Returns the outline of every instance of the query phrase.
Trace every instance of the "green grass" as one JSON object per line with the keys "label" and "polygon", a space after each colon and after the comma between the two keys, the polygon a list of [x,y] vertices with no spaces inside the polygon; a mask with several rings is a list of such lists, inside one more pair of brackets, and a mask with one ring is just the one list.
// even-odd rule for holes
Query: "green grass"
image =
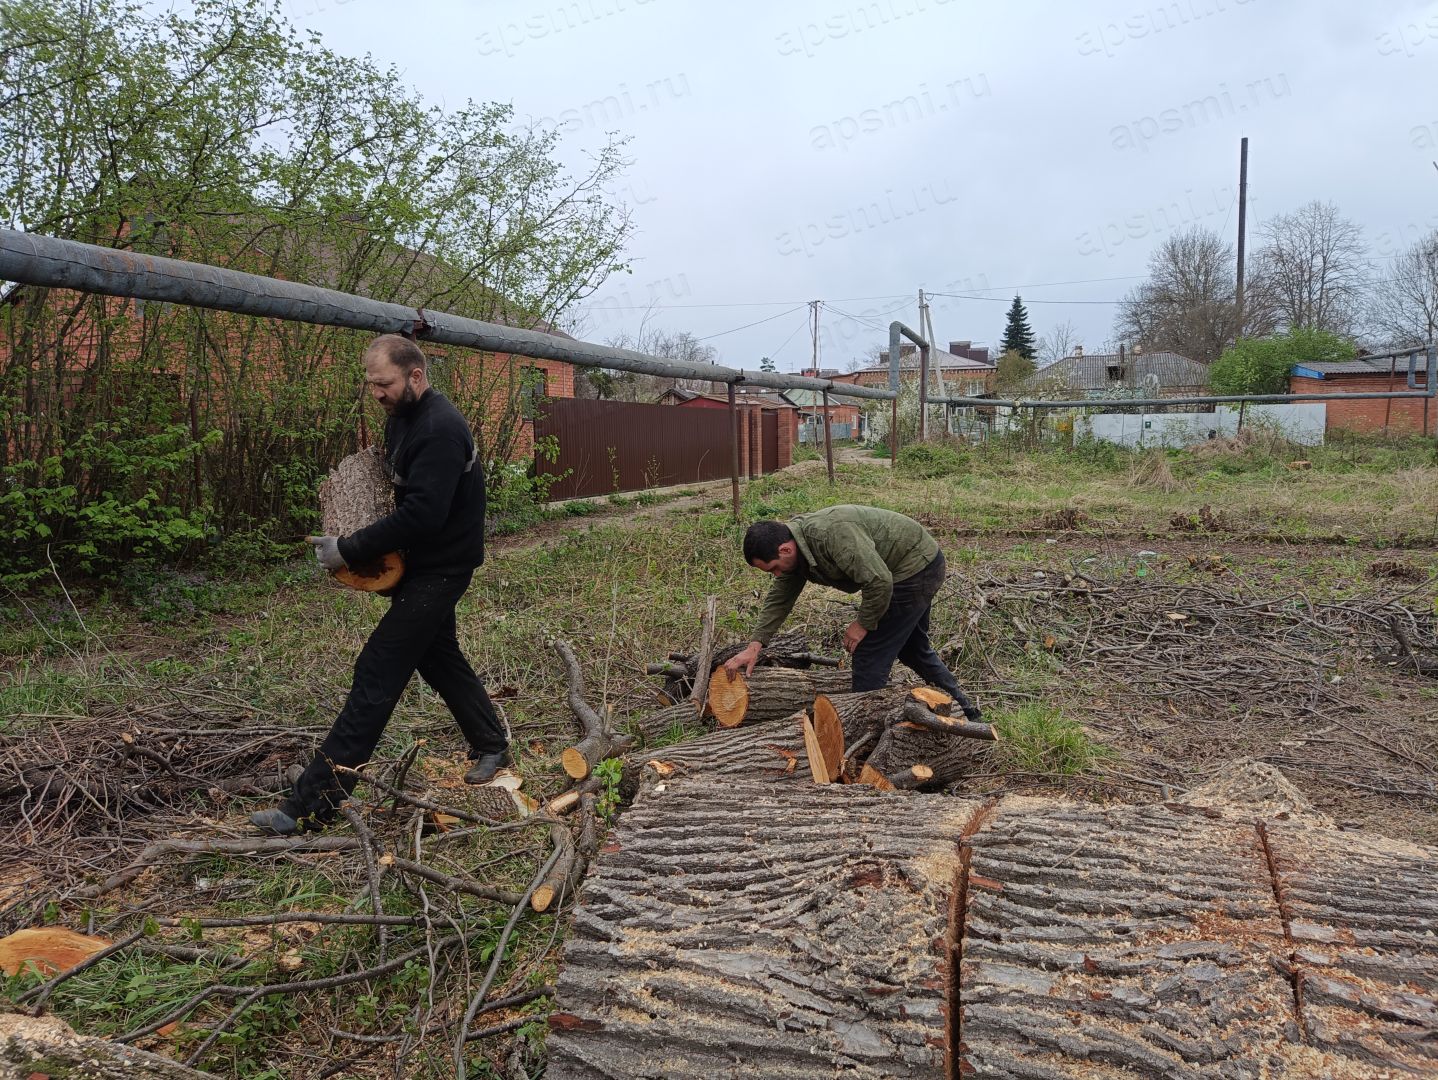
{"label": "green grass", "polygon": [[1114,756],[1113,751],[1093,741],[1078,723],[1064,717],[1057,711],[1038,704],[1025,704],[1011,710],[989,712],[986,718],[997,727],[1001,736],[995,755],[1001,769],[1012,772],[1063,777],[1075,776],[1090,771],[1107,758]]}
{"label": "green grass", "polygon": [[[744,485],[740,524],[731,519],[727,497],[680,515],[595,518],[542,545],[495,546],[457,611],[461,645],[503,697],[529,795],[541,800],[565,786],[556,757],[577,730],[551,640],[563,636],[580,654],[588,701],[623,722],[656,706],[659,680],[643,675],[644,664],[696,643],[706,596],[718,596],[720,643],[743,637],[751,627],[770,579],[743,564],[739,546],[746,523],[850,501],[888,507],[923,519],[945,548],[953,581],[934,608],[930,632],[962,682],[1001,730],[997,769],[1058,779],[1100,771],[1113,753],[1065,712],[1063,704],[1100,697],[1099,675],[1065,670],[1063,653],[1024,644],[1067,632],[1065,625],[1034,625],[1030,609],[1010,604],[986,608],[977,631],[967,623],[977,589],[994,590],[988,581],[1029,581],[1038,569],[1134,576],[1142,547],[1161,552],[1141,566],[1156,582],[1325,599],[1398,592],[1409,586],[1370,575],[1376,545],[1391,538],[1433,536],[1438,523],[1438,475],[1429,446],[1344,443],[1307,452],[1312,469],[1289,471],[1271,446],[1224,465],[1182,452],[1164,455],[1177,487],[1167,491],[1133,482],[1138,456],[1099,446],[1031,452],[995,444],[962,450],[961,469],[940,453],[910,453],[898,471],[877,462],[840,463],[832,487],[819,469],[804,477],[781,473]],[[336,587],[305,558],[237,578],[137,571],[124,581],[68,582],[75,610],[53,580],[22,595],[0,594],[0,716],[6,736],[105,714],[121,731],[127,714],[170,705],[324,730],[344,700],[355,656],[388,601]],[[363,885],[332,877],[333,860],[196,860],[154,870],[145,887],[196,912],[243,914],[315,905],[336,910],[366,903]],[[222,1074],[263,1077],[267,1052],[294,1040],[293,1025],[325,1020],[375,1034],[395,1029],[420,994],[419,975],[401,972],[393,978],[256,1012],[241,1040],[227,1039],[204,1064]],[[86,1030],[114,1034],[217,979],[212,967],[128,953],[79,976],[55,997],[56,1010]],[[442,776],[463,746],[441,699],[416,679],[402,698],[377,756],[394,759],[422,738],[419,766]],[[488,881],[522,889],[545,842],[543,831],[487,835],[454,844],[444,855]],[[552,936],[563,930],[548,915],[521,921],[500,977],[533,986],[553,975]],[[788,625],[835,653],[853,598],[811,588],[802,595]],[[373,953],[372,930],[360,927],[283,945],[299,952],[305,978]],[[1226,534],[1170,531],[1172,516],[1195,517],[1204,502],[1223,512],[1238,533],[1270,533],[1295,542],[1247,552]],[[481,969],[505,913],[481,901],[458,906],[475,931],[469,966]],[[198,877],[254,880],[241,894],[219,903],[193,886]],[[275,974],[276,947],[225,980],[257,985]],[[415,1076],[452,1074],[445,1046],[414,1056]],[[205,811],[235,827],[260,800],[237,800]],[[415,893],[387,883],[383,902],[392,913],[415,910]],[[1064,508],[1083,512],[1076,527],[1059,532],[1039,523]],[[597,502],[567,503],[564,516],[590,515]],[[1334,534],[1355,542],[1319,547],[1301,541]],[[204,944],[226,949],[240,939],[206,932]],[[696,734],[679,727],[654,742],[658,747]],[[1005,709],[996,689],[1033,703]],[[658,497],[641,493],[610,501],[633,506]],[[396,931],[390,947],[403,951],[415,937]],[[220,1002],[195,1020],[209,1022],[229,1009]],[[83,926],[84,912],[65,909],[64,922]],[[464,996],[458,974],[443,993]],[[1431,550],[1410,555],[1433,567]]]}

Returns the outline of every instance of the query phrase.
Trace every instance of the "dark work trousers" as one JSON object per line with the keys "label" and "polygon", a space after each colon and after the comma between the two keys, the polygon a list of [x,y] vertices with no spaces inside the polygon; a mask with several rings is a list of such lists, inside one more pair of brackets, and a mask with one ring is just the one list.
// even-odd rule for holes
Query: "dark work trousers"
{"label": "dark work trousers", "polygon": [[894,585],[889,606],[876,627],[865,636],[852,654],[853,673],[852,688],[856,693],[886,687],[894,661],[900,661],[917,673],[925,682],[950,694],[970,718],[977,718],[978,712],[960,688],[955,678],[932,647],[928,635],[930,611],[933,599],[945,580],[946,568],[943,553],[939,552],[925,568]]}
{"label": "dark work trousers", "polygon": [[334,818],[339,804],[352,792],[359,778],[334,767],[357,768],[371,759],[400,696],[416,671],[444,700],[469,745],[470,757],[506,749],[506,734],[482,682],[461,651],[456,636],[455,607],[472,580],[472,572],[453,575],[419,575],[402,579],[391,599],[391,605],[370,636],[355,663],[353,682],[346,702],[316,754],[280,808],[298,821],[303,818],[322,824]]}

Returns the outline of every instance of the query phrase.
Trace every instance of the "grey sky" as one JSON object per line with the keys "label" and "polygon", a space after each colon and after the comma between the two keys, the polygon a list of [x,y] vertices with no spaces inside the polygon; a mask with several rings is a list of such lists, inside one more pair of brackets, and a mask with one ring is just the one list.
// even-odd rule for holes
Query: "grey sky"
{"label": "grey sky", "polygon": [[996,5],[970,0],[896,0],[718,4],[681,0],[460,3],[456,0],[286,0],[290,17],[344,53],[372,52],[433,101],[509,100],[519,116],[562,127],[564,159],[578,166],[608,128],[630,136],[633,165],[619,194],[634,212],[633,274],[615,278],[588,304],[587,339],[636,330],[651,304],[650,324],[708,337],[728,365],[752,367],[767,353],[786,371],[809,363],[805,300],[823,299],[821,364],[840,366],[880,342],[891,317],[916,322],[916,290],[993,297],[991,301],[934,297],[936,336],[997,344],[1011,295],[1022,292],[1037,334],[1070,319],[1090,350],[1109,340],[1115,300],[1142,277],[1148,256],[1171,228],[1195,221],[1234,236],[1239,136],[1250,138],[1250,225],[1315,198],[1331,201],[1363,227],[1380,277],[1390,258],[1438,220],[1438,3],[1269,0],[1104,0]]}

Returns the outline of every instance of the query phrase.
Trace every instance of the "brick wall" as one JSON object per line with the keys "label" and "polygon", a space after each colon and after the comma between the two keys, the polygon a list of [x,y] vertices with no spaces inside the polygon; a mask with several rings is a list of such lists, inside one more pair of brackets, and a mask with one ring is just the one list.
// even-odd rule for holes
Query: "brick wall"
{"label": "brick wall", "polygon": [[[1326,427],[1328,431],[1340,430],[1366,434],[1381,434],[1438,433],[1438,402],[1428,401],[1425,430],[1425,402],[1420,399],[1362,399],[1353,401],[1326,401]],[[1402,391],[1407,390],[1405,373],[1391,379],[1385,375],[1348,377],[1322,380],[1303,377],[1291,377],[1289,390],[1293,393],[1346,393]]]}

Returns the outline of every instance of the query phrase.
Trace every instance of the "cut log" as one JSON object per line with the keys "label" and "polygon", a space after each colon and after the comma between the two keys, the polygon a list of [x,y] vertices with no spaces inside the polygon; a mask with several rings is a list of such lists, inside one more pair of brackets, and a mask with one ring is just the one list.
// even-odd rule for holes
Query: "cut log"
{"label": "cut log", "polygon": [[710,685],[709,708],[719,726],[726,727],[781,718],[811,706],[819,694],[839,694],[852,686],[852,674],[846,671],[808,670],[771,667],[757,668],[747,677],[734,672],[730,678],[718,673]]}
{"label": "cut log", "polygon": [[702,777],[678,780],[627,810],[583,887],[556,987],[557,1013],[546,1041],[549,1080],[594,1080],[599,1077],[664,1077],[671,1080],[749,1076],[779,1080],[840,1076],[853,1080],[944,1076],[947,995],[945,929],[960,835],[977,807],[972,801],[933,796],[894,798],[860,788],[812,784],[806,777],[785,786]]}
{"label": "cut log", "polygon": [[[856,694],[823,695],[813,703],[816,718],[831,713],[841,723],[847,743],[857,743],[865,734],[873,737],[874,743],[866,762],[882,777],[891,777],[919,763],[933,769],[933,777],[922,782],[924,786],[943,787],[976,770],[987,750],[983,743],[996,738],[990,725],[935,716],[916,700],[916,690],[904,688],[892,688]],[[906,722],[906,717],[926,717],[932,722],[928,728]],[[861,768],[859,782],[865,782]]]}
{"label": "cut log", "polygon": [[192,1069],[170,1059],[106,1040],[78,1034],[55,1016],[31,1017],[16,1013],[0,1014],[0,1076],[29,1077],[82,1077],[88,1080],[123,1080],[140,1077],[156,1080],[212,1080],[212,1074]]}
{"label": "cut log", "polygon": [[621,736],[616,736],[606,721],[585,699],[582,673],[578,661],[569,645],[565,641],[555,640],[553,646],[563,661],[568,682],[567,699],[571,709],[580,723],[582,732],[581,740],[561,752],[561,764],[568,776],[576,780],[585,779],[600,761],[610,757],[620,756],[628,750],[631,740]]}
{"label": "cut log", "polygon": [[895,789],[895,785],[882,773],[866,762],[860,771],[856,784],[869,786],[882,791],[891,791]]}
{"label": "cut log", "polygon": [[531,909],[538,913],[544,913],[561,897],[572,897],[583,872],[583,865],[578,863],[576,849],[573,837],[568,826],[556,823],[550,826],[551,841],[561,854],[542,883],[534,889],[530,901]]}
{"label": "cut log", "polygon": [[825,758],[824,750],[814,729],[808,713],[799,714],[800,727],[812,778],[816,784],[827,784],[831,782],[828,763]]}
{"label": "cut log", "polygon": [[893,788],[899,790],[909,790],[916,789],[931,782],[934,776],[934,770],[927,765],[919,763],[887,776],[886,779]]}
{"label": "cut log", "polygon": [[[779,634],[761,651],[755,666],[764,667],[772,666],[796,668],[824,667],[837,668],[841,663],[840,658],[815,653],[800,633]],[[671,701],[681,701],[691,696],[699,668],[699,655],[694,653],[672,652],[668,655],[668,661],[647,665],[647,674],[666,676],[664,691]],[[748,641],[726,645],[713,651],[709,665],[711,673],[749,645]]]}
{"label": "cut log", "polygon": [[579,804],[581,795],[579,791],[572,789],[561,794],[550,801],[545,807],[545,812],[551,815],[558,816],[571,810]]}
{"label": "cut log", "polygon": [[833,782],[839,779],[845,754],[845,740],[841,722],[831,709],[821,712],[816,709],[813,714],[811,726],[815,736],[815,744],[821,755],[826,779],[822,782]]}
{"label": "cut log", "polygon": [[724,776],[746,780],[810,781],[803,767],[806,752],[797,713],[789,717],[734,729],[721,729],[695,739],[665,747],[662,752],[662,770],[651,767],[652,752],[632,754],[626,761],[626,773],[631,768],[641,773],[641,784],[647,787],[660,780],[682,775]]}
{"label": "cut log", "polygon": [[[394,505],[393,486],[385,471],[382,456],[378,448],[370,447],[342,459],[321,484],[319,491],[323,534],[340,537],[349,535],[372,524],[393,511]],[[336,580],[360,591],[385,591],[398,584],[404,573],[403,558],[397,553],[388,553],[371,563],[347,567],[332,573]]]}

